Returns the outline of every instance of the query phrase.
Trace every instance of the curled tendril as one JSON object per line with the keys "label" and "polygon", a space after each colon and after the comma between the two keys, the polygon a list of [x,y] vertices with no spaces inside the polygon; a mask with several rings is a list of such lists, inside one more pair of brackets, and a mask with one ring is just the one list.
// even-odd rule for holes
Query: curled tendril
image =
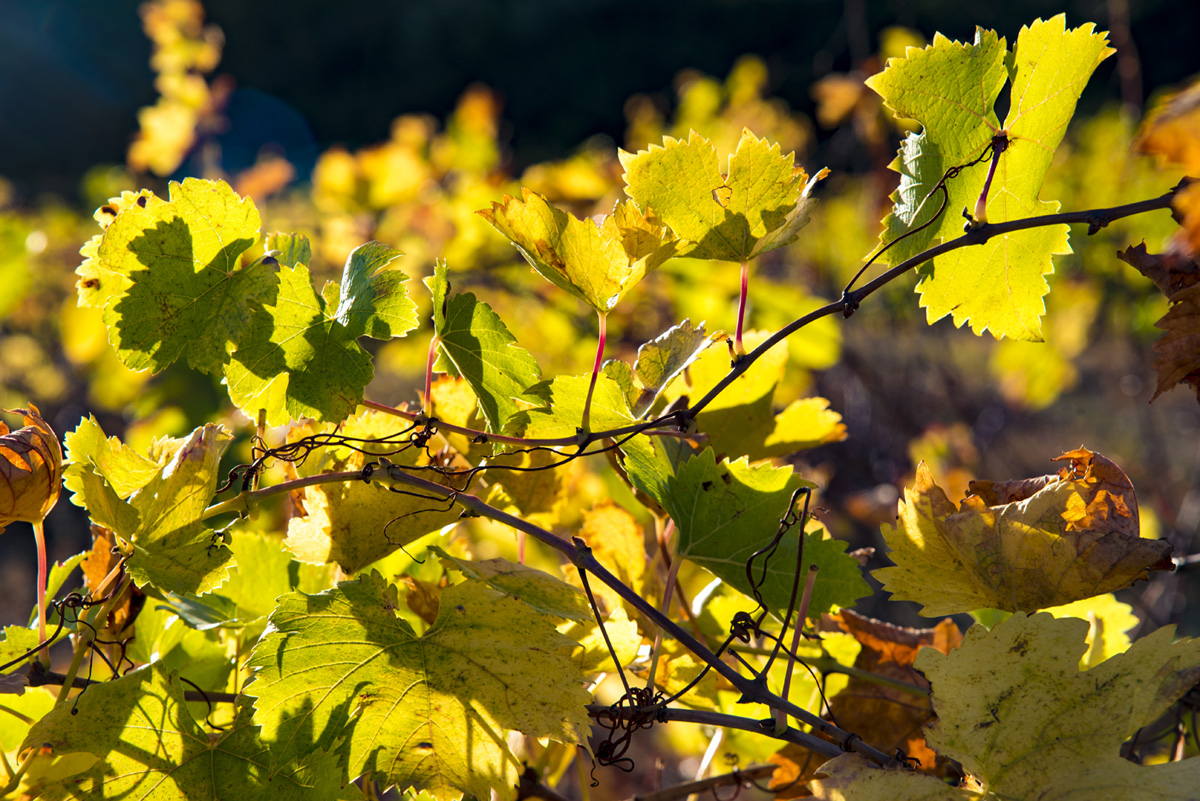
{"label": "curled tendril", "polygon": [[652,728],[654,724],[664,719],[666,706],[663,693],[649,688],[630,687],[615,703],[594,715],[597,726],[608,731],[607,737],[595,748],[595,762],[591,778],[596,782],[594,772],[595,766],[606,767],[613,766],[627,773],[635,768],[634,760],[625,756],[631,744],[633,734],[640,730]]}

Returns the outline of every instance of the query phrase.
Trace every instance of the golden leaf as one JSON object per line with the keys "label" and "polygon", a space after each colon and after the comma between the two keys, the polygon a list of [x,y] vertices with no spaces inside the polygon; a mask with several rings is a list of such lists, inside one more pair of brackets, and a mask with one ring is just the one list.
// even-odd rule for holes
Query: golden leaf
{"label": "golden leaf", "polygon": [[925,603],[924,616],[951,614],[983,607],[1025,612],[1064,604],[1126,587],[1152,570],[1171,569],[1169,542],[1140,538],[1136,496],[1127,477],[1113,462],[1082,447],[1057,458],[1071,462],[1056,475],[1013,482],[971,481],[971,493],[958,508],[949,500],[924,464],[919,466],[914,487],[906,490],[897,525],[882,527],[896,566],[875,572],[895,598]]}

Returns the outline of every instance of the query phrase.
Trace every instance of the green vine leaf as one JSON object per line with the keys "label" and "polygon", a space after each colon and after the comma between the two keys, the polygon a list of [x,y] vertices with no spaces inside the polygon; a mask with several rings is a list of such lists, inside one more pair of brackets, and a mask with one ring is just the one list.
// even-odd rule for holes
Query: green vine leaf
{"label": "green vine leaf", "polygon": [[[941,205],[941,194],[930,194],[947,169],[975,161],[994,137],[1003,134],[1007,146],[999,156],[985,206],[987,222],[995,223],[1057,212],[1059,203],[1038,199],[1044,178],[1083,88],[1098,64],[1113,52],[1091,23],[1067,32],[1063,14],[1046,21],[1039,20],[1021,30],[1012,54],[995,32],[978,29],[974,43],[966,45],[939,36],[924,50],[909,48],[906,58],[889,60],[886,70],[867,81],[898,117],[918,120],[924,130],[907,138],[892,168],[902,176],[883,238],[886,243],[930,220]],[[1052,255],[1070,253],[1066,224],[1021,231],[992,238],[986,244],[942,255],[924,268],[918,289],[930,323],[950,314],[958,327],[967,322],[977,335],[988,329],[996,336],[1040,342],[1047,274],[1053,271]],[[960,210],[975,211],[991,164],[987,158],[949,181],[946,211],[936,223],[891,248],[884,257],[893,265],[961,233]],[[993,108],[1005,83],[1011,83],[1009,112],[1002,126]]]}
{"label": "green vine leaf", "polygon": [[403,788],[426,789],[439,799],[457,798],[463,792],[483,799],[495,791],[504,801],[515,801],[521,765],[505,745],[505,728],[577,744],[588,723],[584,705],[591,699],[570,656],[575,645],[530,607],[475,580],[446,588],[442,594],[437,620],[421,638],[394,611],[399,603],[396,590],[375,572],[318,595],[288,594],[271,616],[272,629],[249,658],[256,676],[245,692],[256,699],[256,718],[265,735],[287,746],[311,733],[322,747],[330,747],[340,736],[348,738],[350,774],[370,771]]}
{"label": "green vine leaf", "polygon": [[87,769],[40,788],[39,799],[143,799],[236,798],[251,801],[327,801],[339,791],[344,774],[335,755],[322,750],[300,750],[301,742],[285,745],[263,741],[251,721],[248,705],[229,729],[213,734],[194,720],[184,700],[185,684],[177,675],[151,665],[114,680],[90,686],[73,704],[58,704],[30,730],[22,749],[50,746],[56,754],[91,754],[99,759],[78,761]]}
{"label": "green vine leaf", "polygon": [[[676,475],[668,480],[668,492],[663,502],[679,530],[677,554],[700,565],[742,593],[752,597],[752,589],[746,574],[747,559],[774,538],[793,492],[801,486],[814,486],[793,474],[791,467],[752,466],[745,460],[717,462],[710,448],[685,463]],[[802,570],[815,563],[819,568],[808,612],[810,618],[840,606],[850,606],[857,598],[871,594],[856,560],[845,553],[846,543],[833,539],[823,539],[820,531],[805,533]],[[759,589],[772,614],[781,615],[788,609],[797,561],[797,537],[794,531],[787,533],[772,557],[766,563],[765,579]],[[761,556],[755,567],[755,577],[763,576]]]}
{"label": "green vine leaf", "polygon": [[713,142],[692,131],[687,141],[664,137],[664,144],[637,153],[619,152],[629,194],[650,219],[660,220],[685,242],[677,255],[741,262],[794,242],[816,202],[809,194],[816,180],[824,175],[824,170],[810,181],[804,169],[796,166],[793,154],[782,154],[778,144],[771,144],[745,129],[735,153],[729,156],[727,174],[722,174]]}
{"label": "green vine leaf", "polygon": [[642,385],[642,390],[633,405],[632,412],[639,418],[650,408],[666,386],[695,360],[714,338],[705,332],[704,322],[694,326],[686,319],[639,348],[634,373]]}
{"label": "green vine leaf", "polygon": [[68,447],[64,485],[73,492],[72,502],[86,508],[93,521],[112,529],[117,536],[134,547],[127,568],[139,584],[149,584],[167,592],[202,594],[224,582],[234,558],[221,536],[200,521],[216,491],[220,459],[233,437],[221,427],[210,423],[195,430],[186,439],[158,439],[145,457],[137,453],[114,437],[106,439],[98,423],[90,416],[64,438]]}
{"label": "green vine leaf", "polygon": [[1164,713],[1200,679],[1200,640],[1187,639],[1172,643],[1173,626],[1164,627],[1134,643],[1128,650],[1082,673],[1078,665],[1087,647],[1088,622],[1073,618],[1055,619],[1045,613],[1028,617],[1019,612],[989,631],[977,624],[967,634],[961,647],[945,654],[928,647],[919,653],[914,665],[931,681],[937,722],[926,730],[926,741],[941,754],[958,761],[970,777],[970,787],[952,788],[940,779],[914,772],[878,769],[856,755],[839,757],[820,768],[825,777],[811,784],[816,799],[854,798],[864,801],[965,801],[982,798],[1048,798],[1120,801],[1131,798],[1191,799],[1200,785],[1200,759],[1194,758],[1158,765],[1139,765],[1121,756],[1120,744]]}
{"label": "green vine leaf", "polygon": [[477,300],[474,294],[466,293],[449,296],[450,286],[445,263],[437,263],[434,276],[424,280],[434,296],[434,313],[435,331],[439,341],[440,358],[435,368],[466,380],[476,395],[489,432],[498,434],[520,409],[514,399],[521,396],[527,388],[541,380],[541,371],[535,358],[526,350],[516,345],[516,339],[488,304]]}
{"label": "green vine leaf", "polygon": [[608,312],[646,275],[675,254],[677,244],[662,227],[646,219],[631,202],[622,201],[599,223],[581,219],[552,205],[542,196],[524,188],[521,200],[505,194],[500,202],[478,213],[513,242],[536,271],[552,283],[583,301],[600,314]]}
{"label": "green vine leaf", "polygon": [[[321,297],[316,294],[308,267],[302,262],[279,262],[275,292],[260,297],[243,339],[224,372],[232,401],[253,418],[259,409],[266,409],[268,425],[276,426],[304,417],[337,422],[351,414],[362,399],[365,386],[373,376],[371,358],[356,341],[361,334],[383,339],[401,335],[417,326],[416,306],[407,296],[406,275],[388,268],[400,253],[379,243],[368,243],[353,250],[345,265],[341,286],[328,284]],[[293,259],[305,255],[303,247],[291,252]]]}
{"label": "green vine leaf", "polygon": [[225,182],[188,178],[181,183],[170,183],[170,201],[147,193],[124,207],[104,232],[88,273],[80,279],[81,300],[93,306],[102,304],[111,342],[122,360],[130,369],[159,372],[185,354],[190,366],[207,373],[218,373],[246,332],[253,312],[252,299],[271,290],[271,269],[261,261],[243,267],[240,256],[259,241],[260,216],[252,201],[238,196]]}

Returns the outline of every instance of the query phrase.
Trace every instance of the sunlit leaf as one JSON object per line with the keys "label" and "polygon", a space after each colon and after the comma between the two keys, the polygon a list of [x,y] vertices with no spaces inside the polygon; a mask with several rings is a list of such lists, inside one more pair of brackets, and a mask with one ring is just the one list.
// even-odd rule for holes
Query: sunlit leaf
{"label": "sunlit leaf", "polygon": [[425,280],[434,294],[434,319],[441,357],[436,368],[466,379],[479,400],[480,408],[491,432],[500,433],[519,408],[514,400],[541,379],[541,371],[536,360],[527,350],[516,345],[516,340],[490,306],[468,292],[449,296],[450,286],[445,265],[440,262],[435,268],[435,275]]}
{"label": "sunlit leaf", "polygon": [[882,527],[896,565],[874,573],[895,598],[924,603],[923,615],[934,616],[987,607],[1010,611],[1033,611],[1124,588],[1151,570],[1171,569],[1169,542],[1140,538],[1136,499],[1127,477],[1108,459],[1081,448],[1057,458],[1071,463],[1054,475],[1014,482],[971,482],[972,493],[958,507],[948,499],[924,464],[918,467],[915,485],[906,491],[896,526]]}
{"label": "sunlit leaf", "polygon": [[743,131],[735,153],[729,155],[727,173],[722,174],[716,149],[709,140],[692,131],[687,141],[665,137],[663,143],[634,154],[621,151],[619,157],[625,169],[626,191],[649,216],[661,221],[683,240],[679,255],[740,262],[793,242],[804,225],[815,200],[808,197],[812,185],[804,169],[796,166],[793,154],[782,154],[780,146],[759,138],[747,129]]}
{"label": "sunlit leaf", "polygon": [[592,613],[586,598],[579,589],[541,570],[500,558],[478,561],[458,559],[434,545],[429,550],[438,555],[446,565],[461,572],[468,578],[482,581],[508,596],[525,603],[541,613],[574,620],[591,620]]}
{"label": "sunlit leaf", "polygon": [[703,323],[694,326],[686,319],[652,340],[639,347],[634,372],[642,386],[641,393],[633,405],[632,412],[639,417],[647,411],[664,388],[680,373],[689,366],[710,343],[711,337],[706,334]]}
{"label": "sunlit leaf", "polygon": [[10,523],[18,521],[40,524],[57,502],[61,489],[63,466],[62,450],[56,434],[41,417],[37,407],[27,409],[5,410],[22,415],[24,426],[14,432],[0,420],[0,533]]}
{"label": "sunlit leaf", "polygon": [[111,530],[134,549],[127,567],[139,584],[150,584],[168,592],[202,593],[214,588],[225,578],[233,556],[219,535],[201,521],[203,512],[211,502],[217,486],[219,460],[233,438],[220,426],[209,424],[193,431],[187,438],[158,440],[145,457],[114,438],[107,438],[94,419],[89,417],[65,437],[68,457],[64,485],[75,494],[71,501],[86,508],[94,522]]}
{"label": "sunlit leaf", "polygon": [[[908,137],[892,167],[902,176],[883,238],[888,242],[932,219],[942,204],[941,194],[931,192],[948,169],[974,162],[995,137],[1004,134],[1007,148],[1001,153],[986,201],[986,220],[995,223],[1056,212],[1060,204],[1038,199],[1043,181],[1083,87],[1099,62],[1113,52],[1091,23],[1067,32],[1064,14],[1022,28],[1012,54],[994,31],[978,29],[972,45],[951,41],[940,35],[925,49],[910,48],[904,58],[890,59],[886,70],[867,81],[898,117],[918,120],[924,129]],[[989,330],[996,336],[1038,341],[1041,336],[1042,297],[1049,289],[1043,276],[1053,271],[1052,255],[1070,252],[1065,224],[1005,234],[980,245],[947,253],[923,268],[918,290],[931,323],[951,313],[956,326],[968,322],[976,334]],[[990,166],[988,158],[949,181],[946,209],[936,223],[889,249],[885,257],[893,264],[962,233],[961,209],[974,212]],[[1002,126],[993,109],[1004,84],[1011,83],[1009,111]]]}
{"label": "sunlit leaf", "polygon": [[350,414],[362,399],[364,388],[372,376],[371,358],[356,341],[361,334],[384,339],[401,335],[417,325],[414,303],[406,295],[405,274],[387,268],[400,253],[377,243],[368,243],[355,249],[346,260],[341,286],[330,284],[318,297],[307,265],[299,261],[295,265],[279,262],[275,291],[256,299],[254,312],[224,374],[232,401],[253,417],[259,409],[266,409],[269,425],[279,425],[304,417],[338,422]]}
{"label": "sunlit leaf", "polygon": [[589,699],[570,655],[575,644],[556,632],[544,616],[480,582],[471,581],[443,590],[437,622],[420,638],[396,615],[397,593],[376,572],[316,596],[294,593],[284,597],[271,617],[272,631],[258,644],[250,660],[256,676],[245,692],[256,699],[256,719],[266,735],[286,747],[309,735],[325,748],[341,737],[348,738],[350,774],[358,775],[368,770],[403,788],[426,789],[439,798],[455,798],[462,792],[485,798],[494,791],[503,799],[515,801],[520,765],[505,745],[505,728],[575,743],[588,723],[584,707]]}
{"label": "sunlit leaf", "polygon": [[924,648],[915,665],[931,682],[938,721],[926,731],[926,740],[941,754],[959,762],[970,779],[957,789],[939,779],[905,771],[879,769],[857,755],[841,756],[821,767],[825,777],[811,783],[816,799],[965,801],[982,798],[1049,798],[1118,801],[1132,798],[1189,799],[1200,784],[1200,761],[1194,758],[1160,765],[1140,765],[1120,755],[1121,743],[1162,714],[1200,678],[1200,641],[1192,639],[1172,643],[1173,626],[1164,627],[1133,644],[1128,651],[1082,673],[1078,667],[1088,626],[1082,621],[1019,613],[991,630],[973,626],[960,647],[946,655]]}
{"label": "sunlit leaf", "polygon": [[260,217],[252,201],[238,196],[225,182],[190,178],[170,185],[170,201],[147,194],[120,211],[104,233],[96,252],[94,274],[81,278],[81,291],[99,292],[104,301],[104,319],[109,328],[110,339],[125,365],[133,369],[159,372],[185,354],[191,367],[210,373],[219,372],[248,329],[253,310],[252,300],[271,292],[274,284],[271,268],[261,260],[245,267],[240,256],[258,242]]}
{"label": "sunlit leaf", "polygon": [[501,201],[478,213],[513,242],[536,271],[557,286],[585,302],[599,313],[607,312],[648,273],[675,254],[676,243],[667,239],[661,226],[648,222],[632,203],[622,202],[600,223],[580,219],[555,207],[544,198],[526,189],[521,200],[505,195]]}
{"label": "sunlit leaf", "polygon": [[30,730],[24,747],[50,746],[57,753],[88,753],[100,758],[90,769],[43,787],[39,799],[178,799],[198,797],[288,801],[326,801],[341,786],[343,773],[333,755],[320,751],[298,749],[303,743],[269,743],[261,739],[246,710],[229,729],[215,734],[193,719],[184,701],[185,683],[160,667],[146,667],[121,678],[89,687],[73,704],[59,704]]}
{"label": "sunlit leaf", "polygon": [[[307,486],[292,493],[297,510],[288,523],[285,545],[300,561],[319,564],[336,563],[347,572],[355,572],[424,535],[457,521],[460,513],[450,501],[409,492],[392,492],[380,482],[352,480]],[[304,476],[327,471],[338,472],[358,471],[377,454],[388,454],[393,465],[430,467],[429,457],[421,450],[410,446],[397,453],[402,446],[394,442],[362,445],[367,454],[347,448],[326,451],[323,465],[311,460],[302,467]],[[348,419],[338,430],[343,435],[369,439],[392,435],[405,426],[404,420],[368,410]],[[292,430],[292,441],[331,429],[327,426],[318,428],[314,426]],[[449,486],[453,478],[428,469],[421,477]]]}

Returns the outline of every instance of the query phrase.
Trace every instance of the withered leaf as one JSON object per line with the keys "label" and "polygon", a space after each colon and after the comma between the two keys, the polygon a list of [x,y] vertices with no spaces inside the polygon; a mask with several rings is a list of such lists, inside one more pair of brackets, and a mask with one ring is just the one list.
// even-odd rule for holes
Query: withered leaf
{"label": "withered leaf", "polygon": [[57,435],[41,417],[38,408],[31,403],[29,409],[4,410],[8,412],[22,415],[24,426],[14,432],[0,420],[0,532],[12,522],[21,521],[39,524],[56,504],[62,486],[62,452]]}
{"label": "withered leaf", "polygon": [[1154,570],[1171,569],[1169,542],[1140,538],[1136,496],[1127,477],[1113,462],[1082,447],[1057,457],[1070,463],[1054,476],[1016,482],[971,482],[971,493],[958,508],[937,485],[925,464],[919,465],[914,486],[906,490],[897,525],[882,527],[896,566],[876,571],[876,575],[896,598],[924,603],[924,616],[951,614],[979,608],[1030,611],[1060,605],[1123,588]]}

